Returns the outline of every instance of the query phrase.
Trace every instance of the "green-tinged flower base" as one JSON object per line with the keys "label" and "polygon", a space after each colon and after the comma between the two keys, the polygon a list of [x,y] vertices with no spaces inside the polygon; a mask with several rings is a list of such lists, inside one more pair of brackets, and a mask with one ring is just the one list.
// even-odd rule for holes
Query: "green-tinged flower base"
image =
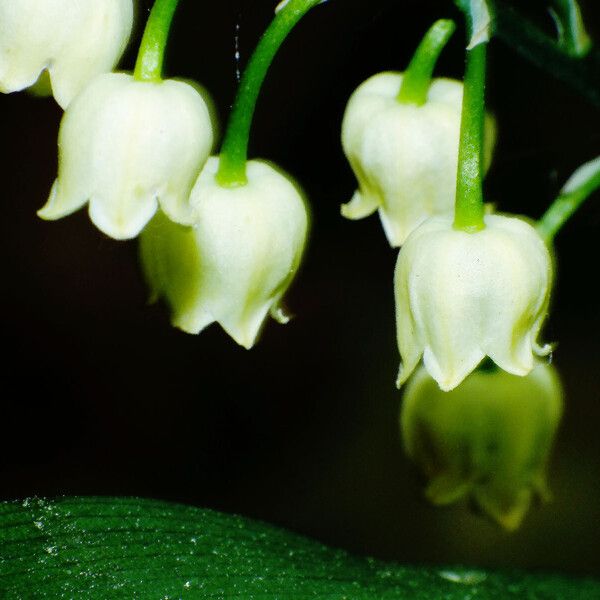
{"label": "green-tinged flower base", "polygon": [[523,598],[550,600],[600,598],[600,581],[589,579],[573,579],[558,575],[497,572],[458,568],[404,566],[355,557],[286,531],[240,517],[168,503],[130,498],[62,498],[50,501],[36,499],[0,504],[0,595],[4,600],[73,598],[88,600],[147,598],[177,599],[237,598],[263,600],[313,598],[321,600],[387,600],[391,599],[502,600]]}
{"label": "green-tinged flower base", "polygon": [[457,388],[444,393],[423,366],[411,379],[404,394],[401,415],[402,436],[406,453],[419,465],[429,481],[425,494],[429,501],[437,505],[447,505],[465,497],[472,499],[482,511],[504,528],[511,531],[519,527],[534,499],[549,501],[550,494],[546,481],[546,470],[553,439],[562,415],[562,390],[558,374],[552,364],[540,364],[525,377],[515,376],[488,364],[484,369],[473,372]]}

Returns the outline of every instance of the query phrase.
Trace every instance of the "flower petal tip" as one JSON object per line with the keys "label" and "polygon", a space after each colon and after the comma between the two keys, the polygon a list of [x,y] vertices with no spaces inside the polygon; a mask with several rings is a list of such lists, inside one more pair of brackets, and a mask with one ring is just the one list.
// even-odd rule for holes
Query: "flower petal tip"
{"label": "flower petal tip", "polygon": [[186,333],[193,335],[197,335],[210,325],[216,321],[211,315],[207,314],[198,315],[192,311],[191,313],[174,314],[171,319],[172,326]]}
{"label": "flower petal tip", "polygon": [[122,241],[136,238],[146,226],[155,214],[158,207],[158,198],[149,198],[139,202],[137,206],[133,207],[124,202],[120,203],[116,200],[108,201],[98,198],[92,197],[89,202],[88,210],[90,219],[95,226],[106,235],[116,240]]}
{"label": "flower petal tip", "polygon": [[257,343],[262,324],[262,318],[256,323],[249,324],[247,323],[237,323],[232,325],[222,321],[218,321],[221,326],[230,337],[240,346],[249,351]]}
{"label": "flower petal tip", "polygon": [[445,392],[448,392],[456,388],[462,381],[462,379],[459,380],[456,378],[452,379],[437,380],[438,385],[441,390]]}
{"label": "flower petal tip", "polygon": [[507,508],[498,506],[494,499],[489,498],[476,495],[475,499],[481,510],[508,532],[514,532],[520,527],[529,509],[531,501],[530,494],[525,494],[520,498],[515,500],[513,504]]}
{"label": "flower petal tip", "polygon": [[425,491],[425,496],[428,501],[435,505],[440,506],[451,504],[468,494],[471,488],[471,483],[465,480],[461,480],[453,475],[439,475],[430,482]]}
{"label": "flower petal tip", "polygon": [[58,178],[53,184],[47,200],[43,207],[38,210],[36,215],[44,220],[56,220],[66,215],[65,211],[57,210],[57,205],[60,206],[60,202],[58,200]]}
{"label": "flower petal tip", "polygon": [[551,356],[552,353],[556,346],[556,344],[547,343],[542,346],[535,341],[532,346],[534,351],[536,355],[542,357]]}
{"label": "flower petal tip", "polygon": [[270,309],[270,314],[273,319],[280,324],[284,325],[290,322],[294,315],[289,314],[281,305],[277,304]]}
{"label": "flower petal tip", "polygon": [[42,219],[48,221],[56,220],[61,217],[55,215],[48,204],[46,204],[36,212],[37,216]]}
{"label": "flower petal tip", "polygon": [[251,350],[257,341],[258,338],[250,336],[236,337],[232,336],[235,342],[240,346],[247,350]]}
{"label": "flower petal tip", "polygon": [[357,189],[350,200],[350,201],[340,206],[340,212],[343,217],[352,220],[359,220],[372,214],[378,207],[378,203],[361,193],[361,191]]}
{"label": "flower petal tip", "polygon": [[413,370],[406,369],[403,363],[400,366],[396,381],[396,386],[399,390],[406,382],[410,376]]}

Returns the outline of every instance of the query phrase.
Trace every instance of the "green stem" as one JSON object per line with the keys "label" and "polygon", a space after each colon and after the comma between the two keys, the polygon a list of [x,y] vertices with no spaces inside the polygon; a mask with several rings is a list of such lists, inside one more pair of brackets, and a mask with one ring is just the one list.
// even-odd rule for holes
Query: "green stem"
{"label": "green stem", "polygon": [[484,208],[482,187],[483,173],[483,145],[485,106],[484,99],[487,43],[480,43],[467,52],[467,64],[464,82],[458,164],[454,228],[466,231],[477,231],[484,228]]}
{"label": "green stem", "polygon": [[[580,173],[585,169],[590,169],[590,177],[584,177],[580,185],[576,185],[567,183],[561,192],[537,223],[537,229],[541,236],[549,243],[553,240],[555,236],[567,221],[590,195],[600,188],[600,157],[583,166],[583,167],[575,173]],[[572,182],[573,178],[568,181]]]}
{"label": "green stem", "polygon": [[178,4],[180,0],[156,0],[148,18],[137,58],[134,74],[135,80],[157,82],[161,81],[165,50],[173,17]]}
{"label": "green stem", "polygon": [[576,0],[552,0],[553,8],[549,10],[555,21],[558,30],[559,38],[559,44],[567,54],[577,57],[585,56],[591,48],[591,40],[585,29],[579,6]]}
{"label": "green stem", "polygon": [[286,4],[282,4],[273,20],[261,38],[244,71],[230,115],[220,154],[219,170],[216,177],[218,183],[224,187],[233,187],[247,184],[246,167],[250,129],[259,93],[267,72],[279,48],[296,23],[313,7],[323,0],[289,0]]}
{"label": "green stem", "polygon": [[566,53],[562,47],[521,14],[501,1],[497,0],[495,4],[495,30],[497,37],[531,63],[571,86],[597,108],[600,108],[600,52],[592,47],[584,58],[576,58]]}
{"label": "green stem", "polygon": [[440,19],[433,24],[427,32],[417,48],[404,74],[400,90],[397,98],[399,102],[407,104],[414,104],[418,106],[425,104],[434,68],[443,49],[455,30],[456,26],[452,20]]}

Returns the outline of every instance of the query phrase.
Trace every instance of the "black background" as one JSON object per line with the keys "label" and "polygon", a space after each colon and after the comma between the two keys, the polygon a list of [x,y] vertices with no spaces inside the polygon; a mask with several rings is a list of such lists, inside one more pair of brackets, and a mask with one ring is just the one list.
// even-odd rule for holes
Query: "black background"
{"label": "black background", "polygon": [[[353,223],[339,217],[339,205],[350,198],[356,183],[340,149],[339,130],[346,99],[360,82],[378,71],[404,68],[420,37],[435,18],[458,16],[450,1],[331,0],[306,16],[282,47],[264,86],[253,128],[250,155],[272,159],[302,182],[313,207],[313,228],[304,266],[286,300],[297,317],[285,327],[269,322],[257,347],[243,351],[215,325],[196,338],[170,328],[165,307],[146,305],[146,290],[138,268],[136,243],[111,241],[90,225],[85,210],[57,222],[42,222],[34,213],[45,201],[56,172],[56,135],[61,112],[54,102],[20,94],[0,97],[3,148],[0,229],[2,341],[0,424],[0,498],[68,494],[133,495],[174,500],[260,518],[355,552],[403,561],[508,565],[600,573],[600,462],[600,303],[597,289],[600,223],[599,197],[591,200],[557,238],[558,282],[545,338],[560,341],[554,356],[567,390],[566,413],[550,470],[554,503],[532,510],[519,532],[506,534],[464,505],[438,510],[422,502],[420,480],[402,453],[396,422],[401,395],[393,386],[399,360],[395,343],[392,276],[396,253],[388,247],[377,216]],[[504,210],[539,216],[574,168],[599,153],[599,113],[570,88],[527,63],[499,41],[490,47],[488,99],[499,125],[499,142],[487,184],[487,198]],[[272,16],[272,2],[184,2],[175,21],[166,74],[197,79],[212,93],[222,124],[236,88],[235,36],[237,23],[242,66]],[[464,33],[460,28],[441,59],[437,73],[462,77]],[[148,2],[141,2],[134,38],[122,66],[131,70]],[[593,34],[600,41],[597,6],[590,0],[581,3]],[[530,14],[550,30],[551,22],[539,2],[529,4]]]}

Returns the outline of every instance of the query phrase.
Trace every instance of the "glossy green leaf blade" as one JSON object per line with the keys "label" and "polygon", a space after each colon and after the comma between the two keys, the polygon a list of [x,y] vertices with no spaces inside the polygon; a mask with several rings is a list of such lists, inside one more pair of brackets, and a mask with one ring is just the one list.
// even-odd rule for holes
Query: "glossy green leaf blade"
{"label": "glossy green leaf blade", "polygon": [[0,504],[0,597],[4,599],[36,598],[45,599],[172,599],[241,598],[249,600],[318,598],[324,600],[365,599],[463,600],[524,598],[545,600],[565,598],[600,598],[600,582],[552,576],[399,566],[351,556],[289,532],[243,518],[185,506],[146,500],[121,498],[63,498],[51,501],[36,499]]}

